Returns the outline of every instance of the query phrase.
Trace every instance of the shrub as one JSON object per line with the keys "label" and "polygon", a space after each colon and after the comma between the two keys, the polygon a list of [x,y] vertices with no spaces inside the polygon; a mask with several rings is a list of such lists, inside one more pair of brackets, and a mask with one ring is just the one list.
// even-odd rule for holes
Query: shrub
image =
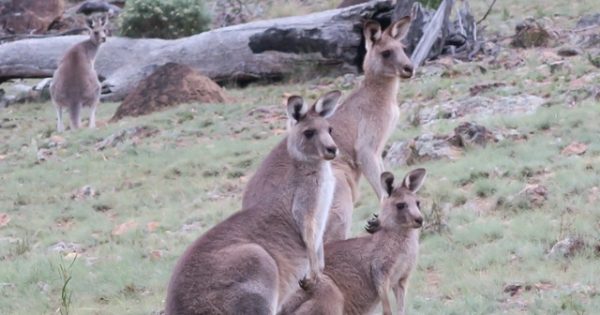
{"label": "shrub", "polygon": [[204,0],[128,0],[126,4],[124,12],[123,10],[120,30],[122,35],[129,37],[145,37],[170,39],[188,36],[203,32],[209,29],[210,20],[210,16],[205,8]]}
{"label": "shrub", "polygon": [[418,0],[423,6],[435,9],[438,8],[442,1],[443,0]]}

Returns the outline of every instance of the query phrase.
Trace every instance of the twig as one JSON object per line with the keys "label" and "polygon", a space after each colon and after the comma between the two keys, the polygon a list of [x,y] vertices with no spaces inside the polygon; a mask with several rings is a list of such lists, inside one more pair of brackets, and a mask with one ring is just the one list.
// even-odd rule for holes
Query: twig
{"label": "twig", "polygon": [[493,7],[496,2],[496,0],[493,0],[487,11],[481,19],[476,23],[477,25],[481,23],[481,22],[485,20],[490,13]]}

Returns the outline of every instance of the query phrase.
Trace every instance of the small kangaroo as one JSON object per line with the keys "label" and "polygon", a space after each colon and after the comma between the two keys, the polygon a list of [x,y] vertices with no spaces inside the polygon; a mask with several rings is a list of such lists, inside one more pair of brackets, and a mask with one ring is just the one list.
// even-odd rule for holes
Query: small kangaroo
{"label": "small kangaroo", "polygon": [[392,314],[392,304],[388,295],[393,291],[396,298],[396,307],[398,314],[404,314],[404,299],[407,289],[409,276],[416,263],[419,247],[419,229],[423,223],[423,219],[416,194],[424,182],[426,173],[425,169],[417,169],[410,172],[398,186],[394,187],[394,176],[388,172],[381,173],[381,182],[387,197],[383,200],[380,214],[377,220],[370,220],[367,229],[371,234],[361,237],[327,243],[325,247],[325,268],[321,277],[314,286],[299,290],[286,301],[279,314],[321,314],[325,315],[346,314],[371,314],[380,301],[383,307],[383,314]]}
{"label": "small kangaroo", "polygon": [[267,163],[271,162],[273,156],[283,157],[279,163],[270,164],[276,171],[274,176],[285,179],[280,186],[265,192],[261,201],[250,208],[244,208],[207,232],[188,248],[175,267],[168,289],[166,304],[166,315],[201,314],[274,314],[285,298],[295,290],[300,279],[308,274],[308,278],[300,281],[304,285],[310,285],[319,277],[324,265],[323,244],[322,239],[333,195],[335,182],[330,165],[337,153],[337,148],[330,134],[331,130],[327,119],[335,111],[341,92],[333,91],[323,96],[311,107],[307,106],[301,96],[292,96],[287,99],[288,119],[288,133],[286,138],[275,147],[266,159]]}
{"label": "small kangaroo", "polygon": [[57,119],[57,130],[60,132],[64,131],[64,127],[62,119],[62,108],[68,108],[71,120],[71,129],[79,129],[81,124],[80,117],[81,108],[87,106],[91,107],[89,123],[89,128],[95,128],[95,113],[100,98],[101,86],[94,65],[95,58],[99,49],[100,45],[106,41],[107,15],[86,20],[86,25],[90,33],[89,39],[75,45],[69,49],[59,63],[58,67],[54,74],[50,89],[51,98],[56,107]]}
{"label": "small kangaroo", "polygon": [[[364,33],[367,51],[363,65],[364,77],[363,83],[345,99],[330,121],[333,131],[333,138],[339,148],[339,158],[333,161],[334,176],[336,177],[336,187],[333,204],[325,234],[325,241],[344,239],[349,235],[354,201],[358,200],[357,185],[363,173],[381,201],[383,194],[379,185],[379,176],[384,171],[382,152],[385,144],[396,126],[399,116],[397,97],[399,88],[400,78],[411,78],[413,71],[412,63],[405,53],[401,41],[407,34],[411,21],[411,17],[404,17],[382,32],[380,25],[374,21],[367,22],[364,26]],[[265,193],[281,185],[284,179],[275,175],[271,165],[283,163],[282,157],[273,157],[269,162],[265,161],[258,169],[244,192],[242,203],[244,207],[250,206],[260,201]]]}

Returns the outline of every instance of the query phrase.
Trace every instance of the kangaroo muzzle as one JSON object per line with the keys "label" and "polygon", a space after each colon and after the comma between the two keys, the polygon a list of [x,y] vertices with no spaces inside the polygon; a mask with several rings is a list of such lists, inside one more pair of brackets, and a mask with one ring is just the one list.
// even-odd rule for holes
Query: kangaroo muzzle
{"label": "kangaroo muzzle", "polygon": [[326,146],[323,156],[325,160],[332,160],[337,156],[337,152],[338,150],[336,146],[328,146],[327,148]]}

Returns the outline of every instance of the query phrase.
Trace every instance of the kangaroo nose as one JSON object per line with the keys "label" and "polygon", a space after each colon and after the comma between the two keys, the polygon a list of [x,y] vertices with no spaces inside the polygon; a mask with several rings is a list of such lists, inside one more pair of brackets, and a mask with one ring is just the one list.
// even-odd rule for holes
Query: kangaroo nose
{"label": "kangaroo nose", "polygon": [[327,149],[326,149],[328,153],[335,156],[337,153],[337,147],[327,147]]}
{"label": "kangaroo nose", "polygon": [[414,69],[412,65],[404,65],[402,68],[402,77],[407,78],[413,77],[412,76]]}
{"label": "kangaroo nose", "polygon": [[415,224],[416,222],[418,226],[422,226],[423,222],[423,218],[421,217],[415,219]]}
{"label": "kangaroo nose", "polygon": [[328,159],[334,159],[337,153],[337,147],[333,146],[332,147],[328,147],[326,148],[327,156]]}

